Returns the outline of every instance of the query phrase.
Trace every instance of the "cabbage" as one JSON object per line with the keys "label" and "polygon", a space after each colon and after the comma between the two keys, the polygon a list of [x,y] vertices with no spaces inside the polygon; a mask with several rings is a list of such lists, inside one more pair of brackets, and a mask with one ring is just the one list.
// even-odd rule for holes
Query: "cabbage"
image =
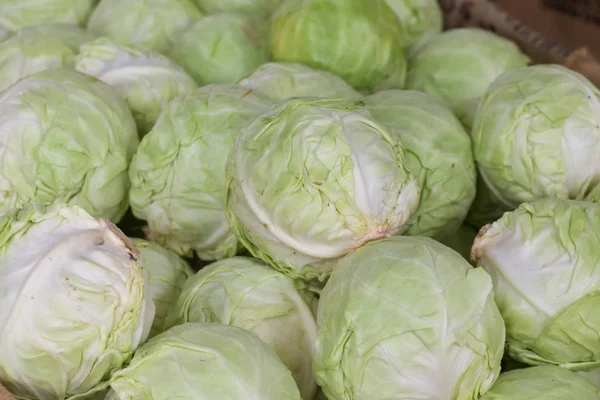
{"label": "cabbage", "polygon": [[173,44],[176,36],[205,15],[195,6],[192,0],[101,0],[91,16],[88,25],[90,31],[151,50],[162,53],[168,51]]}
{"label": "cabbage", "polygon": [[111,386],[113,393],[109,393],[107,399],[133,400],[138,399],[169,400],[174,399],[242,399],[278,400],[300,400],[300,395],[290,372],[271,349],[255,335],[240,328],[214,323],[187,323],[172,328],[153,338],[137,350],[130,364],[125,368],[113,375]]}
{"label": "cabbage", "polygon": [[405,152],[406,165],[418,180],[421,187],[421,198],[418,208],[408,223],[407,235],[427,236],[442,239],[454,234],[464,220],[475,195],[476,170],[473,158],[470,138],[454,115],[440,102],[425,93],[410,91],[391,90],[377,93],[365,99],[366,107],[376,119],[385,124],[402,145]]}
{"label": "cabbage", "polygon": [[150,238],[181,255],[190,255],[195,251],[202,260],[212,260],[234,256],[241,247],[227,224],[224,211],[226,186],[225,181],[225,164],[240,129],[251,119],[267,110],[271,103],[267,100],[240,86],[223,84],[205,86],[187,95],[177,97],[167,105],[152,131],[144,137],[132,161],[129,172],[132,184],[130,198],[133,213],[138,218],[148,221]]}
{"label": "cabbage", "polygon": [[127,171],[129,163],[138,144],[138,138],[134,120],[127,105],[111,87],[91,77],[69,70],[52,69],[37,73],[21,80],[0,94],[0,212],[25,205],[33,201],[45,204],[60,200],[81,207],[95,217],[106,217],[116,222],[123,216],[128,207],[127,193],[129,186]]}
{"label": "cabbage", "polygon": [[238,13],[247,15],[251,14],[260,15],[269,15],[275,7],[282,1],[280,0],[195,0],[195,2],[201,10],[209,14],[214,14],[228,12]]}
{"label": "cabbage", "polygon": [[166,329],[165,320],[170,309],[175,306],[184,284],[190,277],[194,275],[194,272],[184,259],[180,257],[174,252],[166,249],[156,243],[133,237],[132,241],[134,245],[139,251],[142,264],[149,280],[149,293],[155,305],[156,311],[150,333],[151,338]]}
{"label": "cabbage", "polygon": [[251,74],[238,82],[240,85],[259,92],[275,102],[282,102],[297,97],[346,98],[344,99],[358,100],[363,96],[356,91],[340,77],[326,71],[315,69],[299,64],[279,62],[272,62],[264,64]]}
{"label": "cabbage", "polygon": [[402,152],[385,126],[374,120],[368,112],[353,102],[341,100],[302,98],[287,101],[253,120],[243,128],[229,157],[228,167],[226,213],[233,231],[245,247],[256,257],[261,258],[277,269],[295,278],[325,279],[331,271],[333,261],[367,242],[401,232],[419,204],[419,187],[406,168]]}
{"label": "cabbage", "polygon": [[487,88],[499,75],[508,70],[527,65],[530,60],[514,43],[493,33],[476,28],[460,28],[447,31],[433,38],[420,48],[409,60],[407,79],[407,88],[413,90],[424,91],[443,101],[456,115],[467,128],[471,127],[476,109],[480,100]]}
{"label": "cabbage", "polygon": [[300,390],[303,399],[308,400],[314,399],[317,387],[312,374],[312,355],[316,338],[316,322],[310,309],[299,292],[294,281],[258,260],[244,257],[234,257],[219,261],[205,267],[185,283],[180,297],[168,318],[169,325],[190,322],[216,322],[241,327],[258,335],[265,343],[269,344],[292,373]]}
{"label": "cabbage", "polygon": [[83,26],[86,22],[90,13],[95,6],[96,0],[2,0],[0,3],[0,29],[17,30],[24,27],[38,25],[61,23],[79,25]]}
{"label": "cabbage", "polygon": [[537,367],[516,370],[501,374],[494,387],[480,400],[596,400],[600,397],[600,393],[594,385],[570,371],[552,366],[539,366]]}
{"label": "cabbage", "polygon": [[442,11],[437,0],[387,0],[387,2],[394,11],[401,23],[403,30],[403,35],[406,47],[412,52],[423,45],[442,31],[443,25]]}
{"label": "cabbage", "polygon": [[154,306],[148,294],[148,288],[137,249],[116,227],[106,220],[96,220],[79,208],[57,204],[47,207],[30,207],[0,216],[0,337],[0,382],[16,395],[41,400],[61,399],[101,388],[102,382],[123,365],[137,347],[148,335],[154,314]]}
{"label": "cabbage", "polygon": [[269,60],[264,29],[265,22],[260,19],[254,19],[232,14],[221,14],[208,16],[197,22],[188,29],[178,36],[170,51],[169,56],[184,67],[200,86],[215,83],[233,83],[253,71],[262,64]]}
{"label": "cabbage", "polygon": [[402,25],[385,0],[284,0],[271,16],[270,48],[275,61],[293,62],[328,71],[338,75],[358,89],[370,90],[375,89],[402,88],[405,82],[406,62],[403,49],[404,42]]}
{"label": "cabbage", "polygon": [[597,156],[600,152],[600,91],[578,73],[557,65],[538,65],[508,71],[495,80],[487,90],[480,104],[472,133],[474,156],[483,179],[500,205],[512,210],[520,204],[549,196],[581,200],[600,182],[600,163]]}
{"label": "cabbage", "polygon": [[319,305],[318,323],[319,329],[313,365],[315,375],[326,396],[331,400],[374,399],[445,399],[468,400],[477,399],[489,389],[499,374],[505,335],[504,323],[494,302],[492,281],[484,269],[473,269],[459,254],[429,238],[421,237],[397,236],[368,244],[342,259],[323,290]]}
{"label": "cabbage", "polygon": [[42,25],[24,28],[9,34],[5,40],[0,42],[0,93],[20,79],[48,69],[57,68],[73,69],[75,65],[75,57],[79,50],[80,45],[93,39],[93,35],[75,25],[58,24],[54,25]]}
{"label": "cabbage", "polygon": [[178,65],[166,57],[154,52],[120,43],[109,38],[103,37],[82,46],[76,61],[76,70],[95,77],[114,87],[126,101],[131,109],[141,135],[147,133],[153,126],[165,105],[175,97],[193,91],[196,87],[194,80]]}
{"label": "cabbage", "polygon": [[490,273],[494,282],[496,302],[506,322],[507,334],[507,348],[511,357],[528,365],[552,364],[575,370],[591,369],[600,367],[600,315],[596,312],[600,304],[600,270],[597,252],[600,247],[600,204],[553,198],[546,198],[538,201],[523,204],[513,212],[507,213],[499,220],[483,228],[475,240],[472,251],[473,259]]}

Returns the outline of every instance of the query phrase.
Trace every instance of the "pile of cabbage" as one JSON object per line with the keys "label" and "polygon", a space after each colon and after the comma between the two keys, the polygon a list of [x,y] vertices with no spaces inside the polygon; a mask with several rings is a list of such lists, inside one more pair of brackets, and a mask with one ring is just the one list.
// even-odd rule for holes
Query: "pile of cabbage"
{"label": "pile of cabbage", "polygon": [[329,400],[413,399],[430,400],[600,400],[600,91],[582,75],[558,65],[535,65],[515,44],[493,33],[469,27],[443,31],[442,12],[435,0],[1,0],[0,5],[0,398],[36,400],[92,399]]}

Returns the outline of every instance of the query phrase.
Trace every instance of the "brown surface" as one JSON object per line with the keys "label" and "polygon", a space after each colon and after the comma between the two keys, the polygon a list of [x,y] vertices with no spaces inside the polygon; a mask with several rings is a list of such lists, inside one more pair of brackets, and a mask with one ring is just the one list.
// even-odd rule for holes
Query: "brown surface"
{"label": "brown surface", "polygon": [[515,16],[532,28],[552,39],[574,48],[587,47],[596,59],[600,59],[600,0],[494,0],[498,5],[509,13]]}
{"label": "brown surface", "polygon": [[[541,18],[539,12],[533,16],[525,12],[526,8],[522,7],[518,13],[508,13],[505,2],[515,4],[519,2],[530,6],[543,1],[559,1],[556,0],[438,0],[444,11],[445,23],[446,28],[465,26],[477,26],[497,33],[517,43],[525,53],[529,55],[535,63],[552,63],[565,65],[583,74],[600,87],[600,66],[585,47],[576,47],[566,44],[567,42],[555,39],[556,35],[549,36],[527,24],[521,18],[524,14],[529,19]],[[600,31],[587,41],[596,43],[600,35]],[[553,26],[548,21],[544,21],[549,26]],[[530,13],[535,11],[529,10]]]}
{"label": "brown surface", "polygon": [[14,396],[12,396],[1,384],[0,386],[0,400],[15,400]]}

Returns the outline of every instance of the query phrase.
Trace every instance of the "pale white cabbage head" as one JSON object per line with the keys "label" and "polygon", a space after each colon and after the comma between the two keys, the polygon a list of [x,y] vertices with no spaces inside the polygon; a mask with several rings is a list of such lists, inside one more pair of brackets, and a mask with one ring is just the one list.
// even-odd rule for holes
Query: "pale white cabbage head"
{"label": "pale white cabbage head", "polygon": [[144,399],[162,400],[187,399],[215,400],[222,399],[301,400],[300,395],[290,372],[269,346],[252,333],[237,327],[215,323],[185,323],[171,328],[150,340],[139,348],[128,366],[113,375],[111,382],[112,390],[107,399],[131,400]]}
{"label": "pale white cabbage head", "polygon": [[494,302],[492,280],[482,268],[474,269],[456,252],[429,238],[422,237],[397,236],[368,244],[342,259],[323,290],[319,305],[318,324],[319,328],[313,367],[317,381],[329,400],[380,399],[475,400],[489,390],[499,374],[505,339],[504,323]]}
{"label": "pale white cabbage head", "polygon": [[76,60],[75,69],[80,72],[93,76],[115,88],[128,104],[137,123],[139,134],[143,136],[153,127],[162,110],[174,97],[191,92],[197,87],[194,80],[178,65],[167,57],[157,53],[137,47],[124,44],[106,37],[103,37],[83,45]]}
{"label": "pale white cabbage head", "polygon": [[134,351],[148,336],[155,311],[138,251],[133,245],[116,227],[106,220],[96,220],[80,208],[57,204],[47,207],[31,207],[4,214],[0,219],[0,381],[16,395],[41,400],[63,399],[67,397],[95,390],[127,361]]}
{"label": "pale white cabbage head", "polygon": [[240,327],[254,333],[267,344],[271,346],[293,375],[304,400],[314,400],[317,387],[312,374],[312,356],[317,333],[316,322],[311,310],[299,292],[295,281],[268,266],[260,260],[243,257],[232,257],[206,266],[186,282],[177,303],[172,309],[167,320],[168,326],[190,322],[216,322]]}
{"label": "pale white cabbage head", "polygon": [[288,101],[271,109],[244,126],[229,157],[228,167],[226,212],[231,228],[238,238],[253,255],[263,259],[277,269],[295,278],[325,279],[331,271],[333,261],[367,242],[402,232],[419,203],[419,186],[407,168],[401,149],[388,129],[355,102],[343,100],[301,98]]}
{"label": "pale white cabbage head", "polygon": [[507,336],[507,348],[512,358],[527,364],[553,364],[575,370],[589,370],[600,367],[600,316],[597,311],[600,306],[600,262],[597,255],[600,244],[600,204],[553,198],[546,198],[535,202],[521,204],[515,211],[507,213],[497,221],[482,228],[472,248],[472,256],[493,278],[496,302],[506,322]]}
{"label": "pale white cabbage head", "polygon": [[61,24],[52,24],[27,27],[10,33],[4,40],[0,39],[0,93],[20,79],[48,69],[57,68],[73,69],[75,65],[75,58],[82,44],[93,39],[94,35],[75,25]]}

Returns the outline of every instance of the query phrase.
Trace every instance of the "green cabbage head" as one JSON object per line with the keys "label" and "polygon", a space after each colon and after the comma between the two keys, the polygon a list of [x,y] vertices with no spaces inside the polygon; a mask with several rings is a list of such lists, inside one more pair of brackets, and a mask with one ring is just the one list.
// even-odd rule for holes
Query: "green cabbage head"
{"label": "green cabbage head", "polygon": [[301,64],[278,62],[265,63],[251,74],[238,82],[240,85],[259,92],[275,102],[282,102],[297,97],[343,98],[353,100],[359,100],[363,96],[342,79],[334,74],[323,70],[314,69]]}
{"label": "green cabbage head", "polygon": [[300,390],[303,399],[308,400],[314,399],[317,387],[312,374],[312,357],[317,330],[315,320],[311,310],[300,294],[294,281],[290,278],[270,268],[260,260],[243,257],[232,257],[212,264],[202,269],[185,283],[180,297],[170,314],[167,321],[169,325],[191,322],[214,322],[237,326],[257,334],[265,343],[269,344],[292,373]]}
{"label": "green cabbage head", "polygon": [[129,172],[132,184],[130,195],[132,210],[135,216],[148,222],[150,238],[182,255],[190,255],[195,251],[202,260],[214,260],[235,255],[241,246],[230,230],[224,213],[226,185],[225,180],[225,163],[241,128],[251,119],[267,110],[272,103],[242,86],[222,84],[205,86],[189,94],[177,97],[167,105],[154,127],[143,139],[132,161]]}
{"label": "green cabbage head", "polygon": [[17,30],[24,27],[38,25],[59,23],[78,25],[83,26],[86,22],[90,13],[96,4],[96,0],[29,0],[25,1],[19,0],[2,0],[0,3],[0,29]]}
{"label": "green cabbage head", "polygon": [[367,242],[401,232],[418,206],[419,186],[408,170],[401,149],[385,126],[377,121],[357,103],[343,100],[303,98],[291,100],[275,107],[252,121],[243,128],[229,157],[228,169],[226,213],[233,231],[252,254],[265,260],[275,268],[295,278],[323,279],[331,272],[332,262],[327,262],[342,256]]}
{"label": "green cabbage head", "polygon": [[196,21],[201,19],[204,15],[191,0],[101,0],[91,16],[87,26],[90,31],[151,50],[163,53],[169,50],[173,44],[176,36]]}
{"label": "green cabbage head", "polygon": [[269,400],[300,400],[300,395],[290,372],[272,350],[254,334],[237,327],[215,323],[187,323],[172,328],[151,339],[137,350],[129,366],[114,374],[111,383],[112,393],[108,394],[108,399],[130,400],[143,399],[163,400],[180,399],[252,399]]}
{"label": "green cabbage head", "polygon": [[492,388],[481,400],[596,400],[600,398],[600,393],[597,387],[587,380],[568,370],[554,366],[547,365],[515,370],[501,374],[499,378]]}
{"label": "green cabbage head", "polygon": [[127,193],[129,186],[127,171],[130,161],[139,142],[134,120],[127,105],[111,87],[91,77],[70,70],[52,69],[37,73],[21,80],[0,94],[0,212],[25,205],[33,201],[46,204],[59,200],[81,207],[95,217],[106,217],[116,222],[123,216],[128,207]]}
{"label": "green cabbage head", "polygon": [[106,220],[97,220],[78,207],[67,207],[58,203],[47,207],[32,206],[0,216],[0,337],[0,382],[16,395],[41,400],[61,399],[93,390],[123,365],[148,335],[154,314],[154,305],[148,293],[148,286],[137,249],[116,227]]}
{"label": "green cabbage head", "polygon": [[600,181],[600,160],[597,156],[600,152],[600,91],[582,75],[558,65],[537,65],[508,71],[495,80],[487,90],[480,104],[472,133],[474,154],[481,176],[500,203],[511,210],[523,203],[549,196],[582,200]]}
{"label": "green cabbage head", "polygon": [[154,320],[151,328],[150,335],[152,337],[162,332],[166,329],[165,320],[170,309],[175,306],[184,284],[194,273],[188,263],[173,251],[168,250],[156,243],[133,237],[132,241],[134,245],[139,251],[142,264],[149,280],[149,292],[156,309]]}
{"label": "green cabbage head", "polygon": [[426,236],[442,239],[454,234],[464,220],[475,195],[476,170],[473,158],[471,140],[461,124],[448,108],[436,99],[425,93],[412,91],[391,90],[379,92],[364,99],[367,110],[377,119],[385,124],[403,146],[407,167],[418,180],[421,188],[421,197],[418,209],[408,222],[407,235]]}
{"label": "green cabbage head", "polygon": [[523,204],[513,212],[507,213],[499,220],[481,230],[473,246],[472,255],[479,265],[489,272],[494,282],[496,302],[506,322],[508,352],[514,359],[527,364],[553,364],[574,370],[599,368],[600,364],[600,315],[596,312],[600,306],[600,264],[597,254],[600,247],[600,204],[553,198],[547,198],[534,202]]}
{"label": "green cabbage head", "polygon": [[169,53],[170,57],[184,67],[200,86],[216,83],[233,83],[244,77],[269,60],[268,50],[266,44],[266,22],[262,20],[234,14],[209,15],[197,22],[178,36]]}
{"label": "green cabbage head", "polygon": [[196,87],[194,80],[178,65],[168,58],[160,54],[137,47],[124,44],[106,37],[103,37],[83,45],[76,61],[75,70],[93,76],[114,87],[125,100],[131,109],[141,135],[147,133],[153,126],[165,105],[175,97],[193,91]]}
{"label": "green cabbage head", "polygon": [[492,280],[482,268],[474,269],[456,252],[429,238],[421,237],[397,236],[368,244],[342,259],[323,290],[319,305],[318,323],[319,329],[313,365],[315,375],[326,396],[331,400],[373,399],[474,400],[489,390],[499,374],[505,335],[504,323],[494,302]]}
{"label": "green cabbage head", "polygon": [[236,13],[246,15],[269,15],[273,10],[282,0],[194,0],[200,9],[208,14],[229,13]]}
{"label": "green cabbage head", "polygon": [[514,43],[491,32],[476,28],[460,28],[447,31],[433,38],[420,48],[409,60],[407,79],[407,88],[428,93],[443,101],[456,115],[466,127],[470,128],[480,99],[484,94],[488,86],[500,75],[507,70],[524,66],[528,64],[530,60]]}
{"label": "green cabbage head", "polygon": [[442,31],[443,25],[442,11],[439,4],[438,0],[387,0],[387,2],[394,11],[401,23],[403,30],[403,34],[405,45],[409,52],[413,52]]}
{"label": "green cabbage head", "polygon": [[326,70],[336,74],[358,89],[370,90],[375,89],[402,88],[405,82],[406,62],[403,49],[404,45],[403,31],[401,23],[385,0],[284,0],[271,16],[270,47],[274,60],[304,64],[311,67]]}
{"label": "green cabbage head", "polygon": [[42,25],[24,28],[8,35],[6,39],[0,42],[0,93],[19,80],[25,77],[47,69],[60,68],[73,69],[75,65],[75,58],[79,50],[80,45],[88,41],[93,40],[94,36],[76,25],[57,24],[53,25]]}

